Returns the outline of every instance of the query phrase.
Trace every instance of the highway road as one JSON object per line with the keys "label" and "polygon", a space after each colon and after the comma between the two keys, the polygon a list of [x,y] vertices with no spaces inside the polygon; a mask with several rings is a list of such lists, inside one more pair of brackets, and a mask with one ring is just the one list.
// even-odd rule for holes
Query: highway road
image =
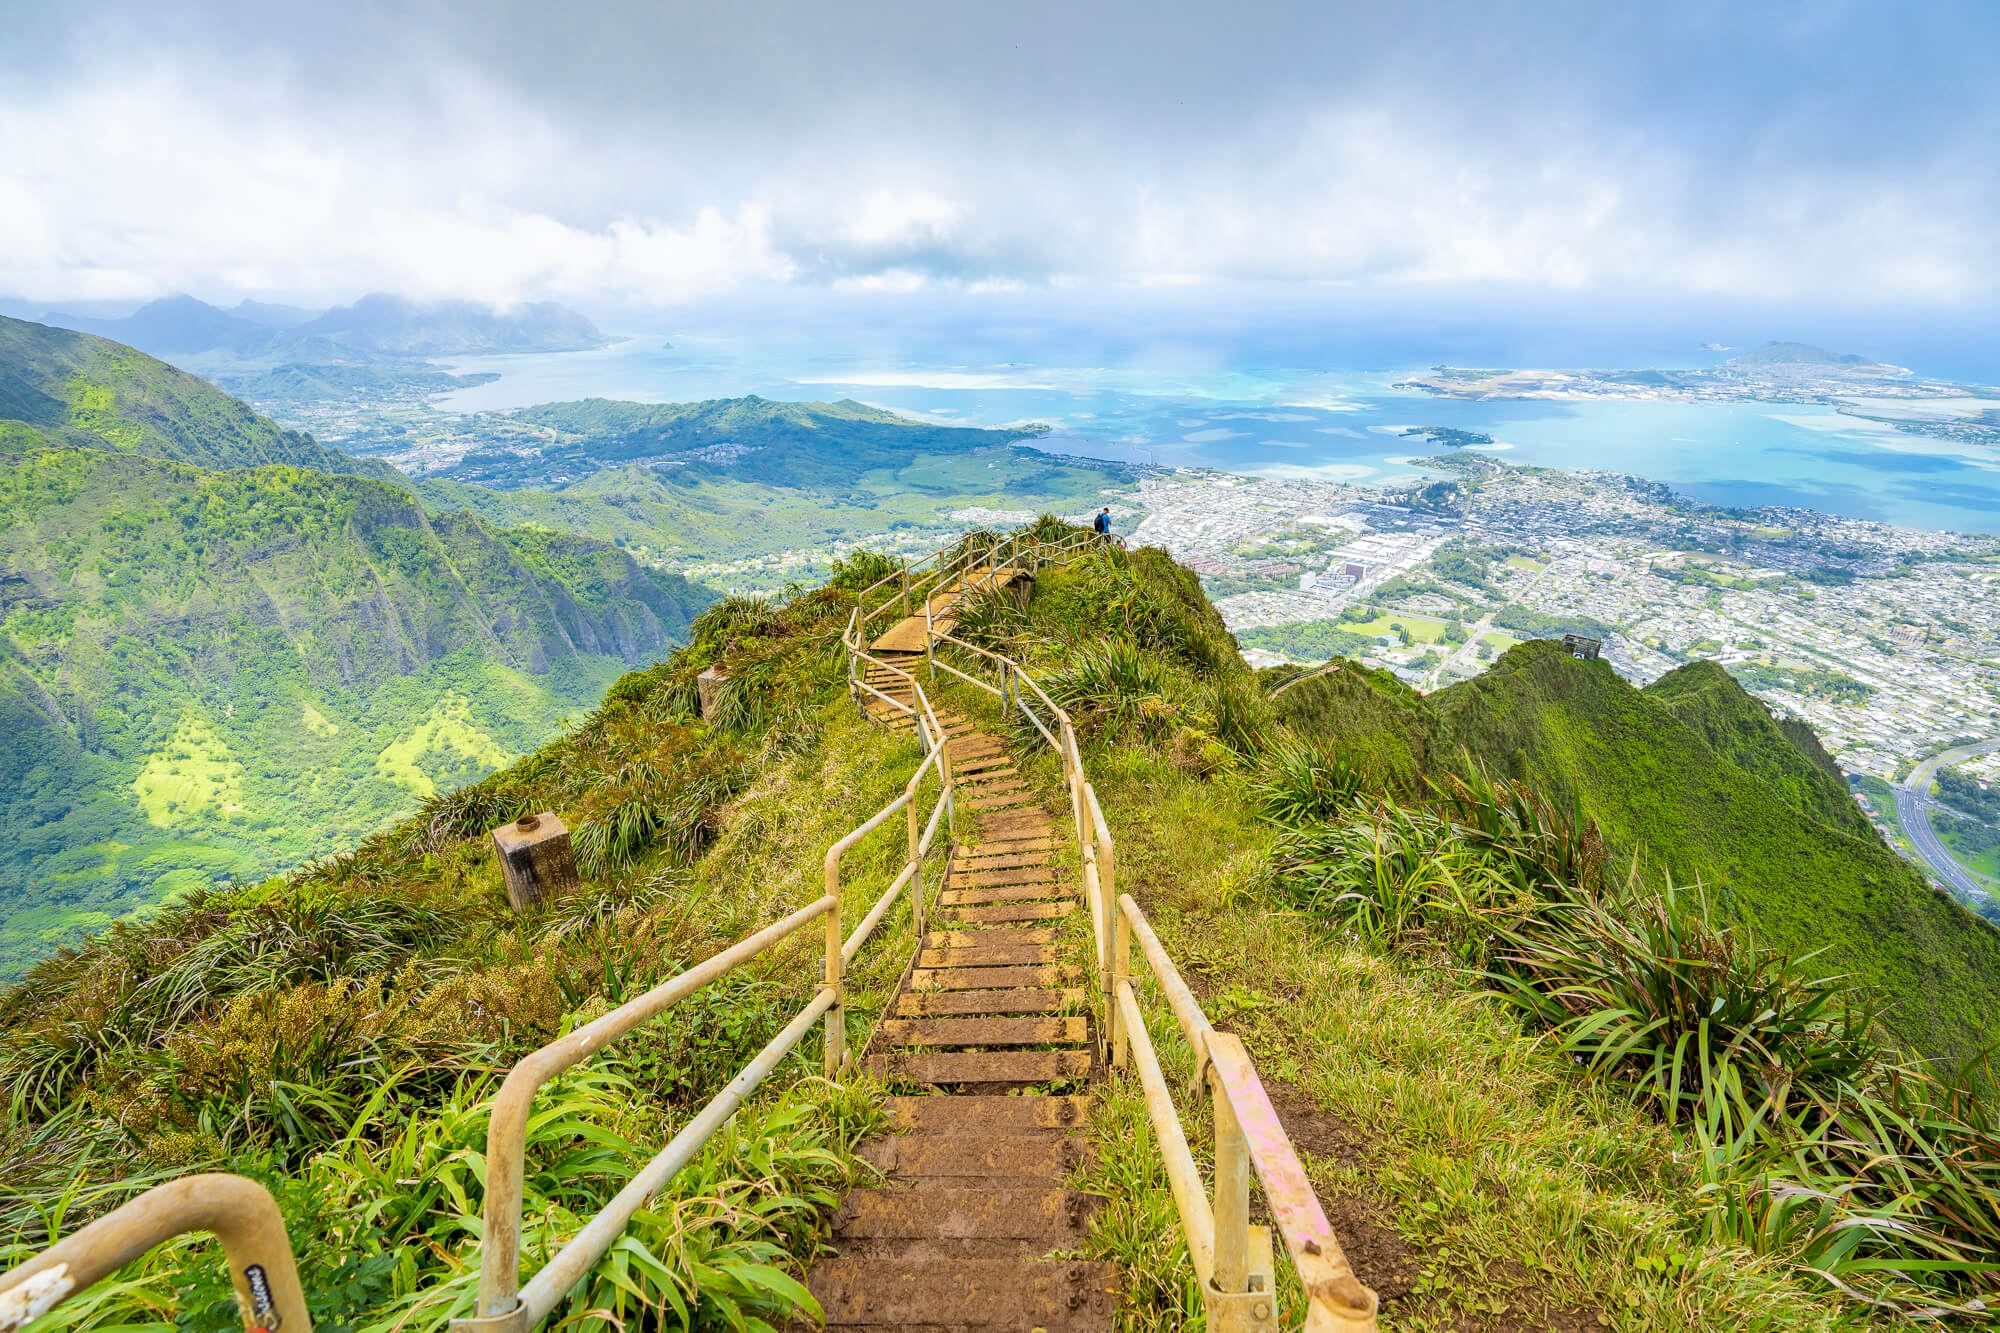
{"label": "highway road", "polygon": [[1930,823],[1930,788],[1937,769],[1980,754],[2000,749],[2000,741],[1989,740],[1956,747],[1925,759],[1895,791],[1898,818],[1923,858],[1937,877],[1944,879],[1960,896],[1978,898],[1992,897],[1991,886],[1984,885],[1954,859],[1938,837]]}

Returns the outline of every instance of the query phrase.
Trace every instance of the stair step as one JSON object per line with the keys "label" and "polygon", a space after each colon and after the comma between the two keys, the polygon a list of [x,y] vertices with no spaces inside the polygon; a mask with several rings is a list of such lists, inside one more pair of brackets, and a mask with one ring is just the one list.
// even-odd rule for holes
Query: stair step
{"label": "stair step", "polygon": [[966,789],[966,795],[985,801],[990,797],[1003,797],[1015,791],[1028,791],[1028,784],[1017,769],[987,769],[982,773],[960,773],[957,784]]}
{"label": "stair step", "polygon": [[882,1022],[879,1031],[885,1043],[895,1048],[985,1048],[1072,1045],[1080,1045],[1088,1040],[1086,1021],[1080,1017],[981,1017],[973,1018],[930,1018],[914,1020],[889,1019]]}
{"label": "stair step", "polygon": [[893,1327],[909,1333],[979,1328],[1036,1329],[1051,1333],[1109,1329],[1117,1311],[1119,1274],[1115,1265],[1082,1261],[1047,1261],[1028,1257],[942,1259],[830,1258],[815,1264],[807,1284],[825,1312],[827,1327]]}
{"label": "stair step", "polygon": [[1022,856],[1040,856],[1046,859],[1056,849],[1052,829],[1035,835],[986,840],[963,846],[956,859],[975,864],[1000,858]]}
{"label": "stair step", "polygon": [[1038,1128],[1063,1128],[1080,1126],[1087,1118],[1090,1098],[1083,1096],[1039,1096],[963,1095],[950,1097],[898,1096],[888,1098],[888,1107],[894,1124],[904,1133],[1019,1133]]}
{"label": "stair step", "polygon": [[[1018,771],[1011,757],[1003,752],[998,754],[973,757],[969,755],[955,764],[960,774],[965,775],[992,772],[1011,772]],[[969,747],[954,745],[955,753],[967,751]]]}
{"label": "stair step", "polygon": [[1031,945],[1001,945],[921,950],[916,966],[920,969],[941,969],[1032,966],[1050,965],[1056,962],[1057,949],[1049,944]]}
{"label": "stair step", "polygon": [[1023,988],[1071,986],[1081,981],[1078,971],[1066,965],[1036,967],[1028,966],[972,968],[914,969],[910,975],[909,988],[914,991],[957,991],[990,989],[1005,990]]}
{"label": "stair step", "polygon": [[896,1134],[873,1139],[861,1146],[860,1155],[884,1172],[912,1182],[958,1183],[967,1189],[994,1177],[1056,1186],[1085,1159],[1086,1151],[1080,1136],[1057,1130],[1039,1130],[1026,1133],[941,1133]]}
{"label": "stair step", "polygon": [[980,816],[980,826],[983,842],[1015,842],[1040,837],[1049,837],[1053,835],[1054,824],[1047,811],[1039,806],[1030,806],[1010,811],[992,811]]}
{"label": "stair step", "polygon": [[1069,894],[1066,889],[1051,883],[1004,885],[945,890],[941,896],[941,904],[946,907],[967,906],[1005,902],[1045,900]]}
{"label": "stair step", "polygon": [[968,793],[966,797],[966,807],[976,812],[1039,809],[1038,798],[1024,788],[1011,792],[1002,792],[989,796]]}
{"label": "stair step", "polygon": [[1086,1050],[1012,1050],[983,1052],[938,1051],[934,1052],[889,1052],[869,1057],[870,1072],[881,1078],[900,1077],[931,1085],[991,1084],[1032,1085],[1064,1079],[1085,1079],[1092,1070],[1092,1054]]}
{"label": "stair step", "polygon": [[958,929],[926,931],[922,945],[927,948],[958,948],[1000,945],[1023,945],[1046,944],[1054,941],[1057,932],[1052,928],[1005,926],[962,930]]}
{"label": "stair step", "polygon": [[971,871],[988,870],[1003,870],[1045,866],[1050,862],[1049,850],[1047,848],[1014,852],[987,853],[963,848],[952,857],[951,868]]}
{"label": "stair step", "polygon": [[991,887],[1015,884],[1054,883],[1055,877],[1052,868],[1045,866],[961,869],[954,863],[949,872],[947,882],[950,887],[957,888]]}
{"label": "stair step", "polygon": [[999,990],[934,991],[927,993],[906,993],[897,998],[893,1013],[899,1019],[957,1016],[1054,1013],[1082,1009],[1084,992],[1080,989],[1023,988]]}
{"label": "stair step", "polygon": [[1076,909],[1076,903],[1072,898],[1057,901],[1020,902],[973,907],[955,906],[949,909],[948,914],[954,922],[985,924],[1058,919]]}

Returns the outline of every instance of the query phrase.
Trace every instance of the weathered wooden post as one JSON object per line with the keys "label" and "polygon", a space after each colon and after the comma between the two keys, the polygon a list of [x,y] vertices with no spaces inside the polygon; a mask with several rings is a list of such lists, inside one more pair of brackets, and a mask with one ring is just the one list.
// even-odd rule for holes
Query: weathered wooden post
{"label": "weathered wooden post", "polygon": [[553,897],[574,889],[578,883],[571,837],[564,824],[554,813],[530,814],[493,830],[491,835],[498,851],[510,905],[516,912],[524,912]]}
{"label": "weathered wooden post", "polygon": [[832,1003],[825,1015],[824,1059],[823,1072],[828,1081],[838,1081],[842,1075],[846,1053],[843,940],[840,854],[844,848],[838,842],[828,853],[825,863],[825,895],[835,900],[826,917],[824,932],[825,959],[823,987],[832,994]]}
{"label": "weathered wooden post", "polygon": [[912,872],[911,882],[913,927],[919,949],[923,948],[923,939],[926,923],[926,904],[920,848],[921,838],[918,795],[921,784],[921,774],[910,783],[908,790],[909,799],[906,809],[907,862]]}

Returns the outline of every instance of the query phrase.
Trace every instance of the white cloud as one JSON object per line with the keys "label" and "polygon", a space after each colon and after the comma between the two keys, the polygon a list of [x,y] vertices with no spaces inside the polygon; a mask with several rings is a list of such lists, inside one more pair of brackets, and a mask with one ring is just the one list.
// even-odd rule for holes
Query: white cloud
{"label": "white cloud", "polygon": [[1555,96],[1482,127],[1431,88],[1384,82],[1249,103],[1233,121],[1134,130],[1108,101],[1100,124],[1029,104],[968,107],[889,88],[850,88],[782,125],[748,120],[757,89],[726,105],[586,113],[449,58],[400,65],[365,87],[318,88],[310,63],[224,61],[214,53],[109,44],[35,78],[0,82],[0,292],[49,299],[195,293],[336,297],[385,288],[425,295],[675,303],[768,283],[809,282],[856,294],[1011,293],[1038,286],[1172,288],[1267,280],[1327,287],[1629,289],[1753,298],[1972,304],[2000,294],[2000,235],[1988,220],[2000,204],[1990,167],[1952,145],[1835,165],[1774,155],[1718,159],[1653,126],[1589,118]]}

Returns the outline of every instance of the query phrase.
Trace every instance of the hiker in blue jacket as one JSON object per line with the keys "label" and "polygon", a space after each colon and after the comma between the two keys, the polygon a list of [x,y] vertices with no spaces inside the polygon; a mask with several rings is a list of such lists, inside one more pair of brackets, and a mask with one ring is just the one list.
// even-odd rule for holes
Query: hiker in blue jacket
{"label": "hiker in blue jacket", "polygon": [[1095,532],[1102,536],[1109,536],[1111,532],[1111,517],[1108,506],[1101,509],[1095,517],[1093,525]]}

